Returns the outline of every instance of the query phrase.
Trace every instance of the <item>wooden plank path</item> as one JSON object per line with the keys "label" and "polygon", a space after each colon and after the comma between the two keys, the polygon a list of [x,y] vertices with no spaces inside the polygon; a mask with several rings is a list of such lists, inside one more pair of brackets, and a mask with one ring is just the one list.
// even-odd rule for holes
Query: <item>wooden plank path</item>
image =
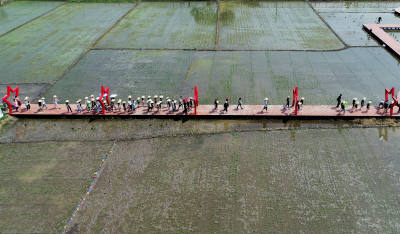
{"label": "wooden plank path", "polygon": [[[370,111],[365,108],[354,110],[350,107],[346,110],[346,114],[340,113],[340,109],[333,106],[325,105],[306,105],[298,112],[298,116],[294,116],[294,108],[285,109],[282,105],[268,105],[268,111],[263,110],[263,105],[244,105],[243,109],[237,110],[235,105],[230,106],[227,113],[223,111],[223,107],[220,105],[216,111],[213,105],[199,105],[197,111],[197,116],[194,115],[194,108],[186,115],[182,114],[182,109],[176,111],[168,110],[165,104],[159,111],[155,110],[148,112],[147,107],[141,106],[134,112],[126,112],[117,110],[108,112],[104,115],[103,114],[91,111],[85,111],[78,113],[75,105],[71,105],[73,112],[67,112],[66,105],[60,105],[58,110],[53,104],[48,104],[48,109],[46,110],[40,111],[37,104],[31,104],[31,110],[27,111],[23,109],[18,112],[14,111],[12,115],[18,117],[92,117],[105,117],[117,117],[158,118],[173,118],[183,116],[190,118],[194,118],[198,117],[203,118],[240,118],[246,117],[273,118],[283,118],[287,117],[298,118],[310,117],[319,118],[382,118],[390,118],[389,111],[386,113],[383,109],[379,109],[376,107],[371,107]],[[400,113],[398,113],[398,107],[394,107],[394,112],[392,118],[400,118]]]}
{"label": "wooden plank path", "polygon": [[[364,24],[363,27],[366,31],[374,36],[380,43],[384,44],[386,48],[390,50],[399,57],[400,57],[400,43],[394,38],[386,32],[383,30],[400,30],[400,24]],[[395,9],[398,10],[400,11],[400,9]]]}

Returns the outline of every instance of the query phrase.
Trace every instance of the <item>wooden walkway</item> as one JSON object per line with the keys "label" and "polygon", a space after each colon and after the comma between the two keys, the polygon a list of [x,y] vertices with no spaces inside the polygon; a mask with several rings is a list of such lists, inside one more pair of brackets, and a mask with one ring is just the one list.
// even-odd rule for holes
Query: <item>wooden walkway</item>
{"label": "wooden walkway", "polygon": [[[381,43],[388,49],[398,56],[400,59],[400,43],[386,32],[383,30],[400,30],[400,24],[364,24],[363,27],[367,32],[371,34]],[[400,11],[400,9],[395,9],[397,13],[397,10]]]}
{"label": "wooden walkway", "polygon": [[[173,118],[179,116],[213,118],[240,118],[247,117],[274,118],[291,117],[295,118],[310,117],[323,119],[324,118],[382,118],[380,117],[389,118],[389,110],[386,114],[383,109],[379,109],[376,107],[372,107],[369,111],[366,108],[354,110],[350,107],[347,109],[345,115],[337,107],[325,105],[306,105],[298,112],[298,116],[294,116],[294,108],[285,109],[280,105],[269,105],[267,113],[264,109],[262,105],[247,105],[243,106],[243,109],[238,110],[236,107],[231,105],[227,113],[223,111],[223,107],[219,106],[218,110],[215,110],[213,105],[199,105],[197,111],[197,116],[194,115],[194,108],[186,115],[182,114],[182,109],[175,111],[170,110],[165,106],[159,111],[155,110],[148,112],[146,107],[140,107],[134,112],[124,112],[123,110],[119,111],[108,112],[104,115],[91,111],[85,111],[78,113],[75,105],[71,105],[73,112],[67,112],[66,105],[59,105],[60,109],[56,109],[53,104],[48,104],[48,109],[46,110],[40,111],[37,104],[33,104],[30,111],[22,110],[18,112],[13,112],[13,116],[20,117],[92,117],[90,116],[101,117],[105,116],[110,117],[122,117],[155,118],[159,117],[164,118]],[[398,107],[394,107],[394,111],[393,118],[399,118]]]}

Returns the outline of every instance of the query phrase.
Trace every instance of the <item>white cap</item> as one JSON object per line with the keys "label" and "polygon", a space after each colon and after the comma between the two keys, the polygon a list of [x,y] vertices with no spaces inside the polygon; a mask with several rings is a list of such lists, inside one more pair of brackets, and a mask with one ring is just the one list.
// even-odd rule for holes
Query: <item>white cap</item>
{"label": "white cap", "polygon": [[53,98],[56,98],[58,96],[54,95]]}

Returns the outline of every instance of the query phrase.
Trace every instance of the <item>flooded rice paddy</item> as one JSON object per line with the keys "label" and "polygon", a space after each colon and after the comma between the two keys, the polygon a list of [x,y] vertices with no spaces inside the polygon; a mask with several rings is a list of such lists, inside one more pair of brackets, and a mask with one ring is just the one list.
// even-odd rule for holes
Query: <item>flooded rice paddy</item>
{"label": "flooded rice paddy", "polygon": [[[396,121],[359,120],[351,121],[214,120],[210,121],[138,120],[53,120],[9,119],[0,122],[0,209],[8,212],[0,212],[0,232],[60,232],[90,185],[91,176],[101,161],[101,155],[109,154],[103,172],[82,210],[77,214],[68,230],[95,233],[101,232],[130,233],[136,232],[223,233],[259,232],[290,233],[315,232],[398,233],[400,229],[399,199],[400,171],[400,128]],[[5,84],[20,85],[22,95],[34,98],[41,94],[49,100],[56,93],[61,102],[98,94],[100,85],[108,86],[122,98],[132,95],[192,96],[195,84],[199,87],[200,104],[210,104],[215,97],[244,98],[244,104],[262,104],[263,97],[268,96],[273,104],[281,104],[294,86],[298,86],[307,104],[333,104],[338,93],[343,93],[345,99],[367,97],[375,102],[383,98],[384,88],[395,87],[398,91],[399,62],[362,30],[362,23],[373,23],[380,15],[384,23],[397,23],[400,19],[392,14],[392,9],[400,6],[400,2],[375,1],[315,2],[290,1],[234,2],[139,2],[135,4],[122,4],[35,2],[11,2],[0,9],[0,36],[0,57],[0,96],[4,96]],[[108,153],[115,140],[115,152]]]}
{"label": "flooded rice paddy", "polygon": [[211,104],[216,97],[222,98],[229,95],[235,102],[238,97],[242,97],[245,104],[262,104],[263,97],[269,97],[272,104],[283,104],[293,87],[299,86],[300,96],[304,96],[307,104],[334,104],[339,93],[343,94],[345,99],[350,100],[354,97],[366,97],[376,103],[383,98],[385,88],[394,86],[399,89],[398,77],[400,66],[397,60],[382,48],[352,48],[340,51],[318,52],[283,51],[211,52],[179,51],[135,51],[95,50],[88,53],[63,79],[58,82],[47,92],[46,97],[50,98],[56,93],[61,99],[72,98],[78,99],[93,94],[97,95],[99,85],[109,86],[112,92],[119,94],[123,99],[131,94],[135,97],[143,95],[161,95],[177,98],[181,95],[192,96],[194,85],[199,87],[200,104]]}
{"label": "flooded rice paddy", "polygon": [[[99,232],[108,230],[118,232],[289,232],[297,231],[304,232],[369,232],[397,232],[400,215],[398,209],[400,164],[399,151],[400,129],[396,127],[355,128],[347,122],[337,123],[322,122],[284,123],[277,121],[176,121],[157,120],[152,121],[98,120],[91,122],[80,120],[20,120],[3,130],[1,141],[6,142],[10,139],[15,143],[0,144],[3,166],[3,188],[1,196],[6,200],[13,196],[16,202],[0,204],[6,209],[13,207],[16,216],[22,210],[41,213],[42,207],[48,207],[54,214],[47,222],[36,226],[36,231],[57,230],[70,213],[79,200],[79,192],[84,193],[86,179],[101,154],[108,152],[114,137],[118,138],[114,152],[107,158],[104,170],[85,206],[75,218],[72,227],[79,232]],[[4,216],[1,230],[30,230],[29,219]],[[68,194],[73,196],[67,200],[62,198]],[[37,201],[40,206],[34,206],[31,200]]]}
{"label": "flooded rice paddy", "polygon": [[0,37],[0,57],[1,83],[49,83],[59,78],[68,67],[103,34],[106,29],[112,25],[125,13],[134,5],[120,4],[110,4],[80,3],[78,4],[66,4],[6,35]]}

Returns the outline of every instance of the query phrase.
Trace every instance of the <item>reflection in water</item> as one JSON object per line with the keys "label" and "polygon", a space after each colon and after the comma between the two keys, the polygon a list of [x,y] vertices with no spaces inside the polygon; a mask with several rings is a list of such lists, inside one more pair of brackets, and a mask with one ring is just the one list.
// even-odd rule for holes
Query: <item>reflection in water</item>
{"label": "reflection in water", "polygon": [[235,16],[234,12],[230,9],[225,8],[221,7],[220,11],[220,15],[219,19],[221,23],[226,25],[231,24],[232,24],[235,18]]}
{"label": "reflection in water", "polygon": [[[207,7],[199,7],[195,6],[191,9],[190,13],[193,17],[196,23],[200,25],[215,25],[217,17],[216,8],[215,10],[215,5],[208,2],[206,6]],[[190,2],[189,1],[188,6],[190,6]]]}
{"label": "reflection in water", "polygon": [[399,42],[400,42],[400,31],[396,30],[385,30],[385,32],[386,32],[395,39]]}
{"label": "reflection in water", "polygon": [[0,7],[0,20],[4,20],[8,18],[8,16],[5,10]]}
{"label": "reflection in water", "polygon": [[376,128],[378,129],[378,135],[380,140],[388,141],[388,127],[380,127]]}

